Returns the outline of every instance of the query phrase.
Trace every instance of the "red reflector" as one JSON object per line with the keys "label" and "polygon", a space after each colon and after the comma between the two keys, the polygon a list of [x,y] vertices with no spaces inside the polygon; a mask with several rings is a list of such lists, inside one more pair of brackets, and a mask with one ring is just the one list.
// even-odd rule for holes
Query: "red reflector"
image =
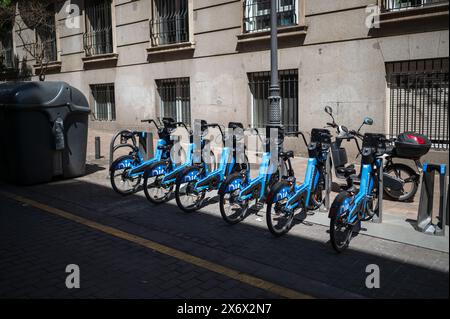
{"label": "red reflector", "polygon": [[421,145],[426,144],[426,142],[423,138],[410,134],[409,135],[408,133],[407,138],[415,140],[417,143]]}

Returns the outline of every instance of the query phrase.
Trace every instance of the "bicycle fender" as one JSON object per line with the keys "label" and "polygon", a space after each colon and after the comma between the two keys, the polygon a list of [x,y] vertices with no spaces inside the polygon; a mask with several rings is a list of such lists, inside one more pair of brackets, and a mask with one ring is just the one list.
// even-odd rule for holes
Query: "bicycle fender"
{"label": "bicycle fender", "polygon": [[148,176],[149,177],[153,177],[163,175],[167,173],[168,168],[170,164],[170,162],[166,160],[161,160],[163,161],[160,161],[153,163],[149,166],[147,168],[145,171]]}
{"label": "bicycle fender", "polygon": [[110,167],[110,171],[112,171],[114,169],[123,169],[133,167],[133,163],[134,161],[132,156],[130,155],[124,155],[114,160]]}
{"label": "bicycle fender", "polygon": [[185,183],[196,180],[197,178],[198,173],[200,172],[200,168],[199,167],[191,166],[186,168],[183,171],[179,173],[177,178],[177,182],[184,183]]}
{"label": "bicycle fender", "polygon": [[349,192],[345,191],[341,191],[335,198],[330,208],[328,216],[330,218],[336,217],[338,215],[339,209],[347,198],[351,197],[351,195]]}
{"label": "bicycle fender", "polygon": [[220,195],[226,194],[241,188],[244,181],[242,174],[234,174],[227,177],[220,187],[218,193]]}
{"label": "bicycle fender", "polygon": [[275,184],[271,189],[267,197],[267,203],[274,203],[289,197],[291,196],[292,192],[293,185],[286,181],[280,181]]}

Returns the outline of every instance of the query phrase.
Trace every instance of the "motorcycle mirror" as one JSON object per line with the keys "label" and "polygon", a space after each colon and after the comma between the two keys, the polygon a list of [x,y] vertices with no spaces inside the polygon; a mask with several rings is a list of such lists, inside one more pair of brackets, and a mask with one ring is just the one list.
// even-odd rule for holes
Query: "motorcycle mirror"
{"label": "motorcycle mirror", "polygon": [[368,126],[373,125],[373,119],[369,117],[366,117],[364,120],[364,124],[368,125],[370,125]]}
{"label": "motorcycle mirror", "polygon": [[331,117],[333,112],[333,111],[331,107],[329,106],[325,106],[325,109],[324,109],[326,113],[330,115]]}

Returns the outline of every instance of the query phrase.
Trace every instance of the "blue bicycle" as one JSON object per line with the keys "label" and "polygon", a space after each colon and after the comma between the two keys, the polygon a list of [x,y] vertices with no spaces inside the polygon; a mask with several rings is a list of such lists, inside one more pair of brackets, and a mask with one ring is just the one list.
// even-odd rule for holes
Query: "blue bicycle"
{"label": "blue bicycle", "polygon": [[294,216],[300,216],[303,220],[307,215],[308,211],[316,210],[322,205],[323,201],[327,175],[326,168],[326,163],[328,156],[331,143],[331,135],[330,130],[314,128],[311,132],[311,137],[309,145],[306,141],[305,136],[301,132],[305,144],[308,149],[309,157],[303,183],[297,186],[295,176],[280,181],[274,185],[268,197],[267,202],[266,220],[268,228],[274,236],[280,236],[286,233],[291,229]]}
{"label": "blue bicycle", "polygon": [[[185,169],[183,173],[179,175],[176,184],[175,196],[178,207],[185,212],[192,212],[198,210],[202,205],[207,192],[218,189],[227,176],[235,172],[239,172],[247,170],[249,166],[245,154],[245,146],[243,152],[237,151],[236,135],[232,134],[227,137],[219,124],[207,124],[208,127],[215,127],[219,129],[221,135],[223,147],[219,166],[216,170],[208,171],[205,166],[200,166],[195,164]],[[242,123],[230,122],[228,128],[234,131],[239,130],[243,131]],[[233,138],[233,145],[230,147],[225,139]]]}
{"label": "blue bicycle", "polygon": [[[177,144],[178,152],[172,152],[171,157],[162,159],[158,161],[153,161],[150,166],[148,166],[144,174],[143,188],[147,200],[154,204],[160,204],[169,200],[173,192],[178,175],[182,173],[184,169],[193,164],[193,153],[196,145],[193,142],[193,134],[192,130],[189,130],[185,124],[181,122],[177,122],[173,124],[183,127],[187,131],[190,142],[187,147],[186,159],[183,164],[177,165],[180,161],[177,159],[174,160],[173,156],[177,156],[182,153],[180,144]],[[171,151],[174,151],[174,147],[172,147]]]}
{"label": "blue bicycle", "polygon": [[[290,135],[298,135],[300,132],[285,133],[282,127],[272,127],[270,126],[266,128],[267,133],[264,141],[257,129],[254,129],[265,148],[262,158],[258,176],[253,179],[250,178],[249,171],[243,171],[232,174],[227,178],[219,190],[219,205],[222,218],[231,225],[236,224],[243,220],[248,214],[251,207],[258,207],[259,203],[265,201],[266,197],[270,190],[280,178],[284,179],[288,179],[294,175],[290,159],[294,156],[292,151],[282,152],[282,146],[285,136]],[[274,147],[271,151],[270,142],[272,129],[276,131],[277,136],[272,137]],[[272,160],[272,152],[277,152],[275,156],[276,160]],[[250,206],[251,201],[255,201],[254,205]]]}
{"label": "blue bicycle", "polygon": [[[382,158],[389,154],[391,146],[391,140],[388,140],[383,134],[367,133],[363,136],[352,130],[349,134],[362,139],[362,148],[360,148],[356,139],[355,139],[359,152],[362,157],[361,162],[361,173],[359,191],[356,191],[356,187],[351,187],[347,190],[340,192],[336,197],[329,210],[330,226],[330,240],[333,247],[337,252],[342,252],[347,248],[354,234],[360,227],[362,221],[367,221],[373,218],[374,214],[378,214],[378,207],[379,181],[380,177],[379,175],[380,167],[383,163]],[[353,171],[348,173],[355,173],[354,168]]]}
{"label": "blue bicycle", "polygon": [[[134,193],[141,187],[141,181],[144,173],[150,168],[158,169],[153,167],[154,163],[170,159],[170,151],[173,145],[173,142],[170,137],[173,130],[175,130],[180,123],[175,122],[172,118],[163,118],[159,126],[154,119],[142,120],[141,122],[153,123],[157,129],[159,138],[156,150],[154,157],[148,160],[144,160],[142,155],[136,142],[136,137],[141,132],[122,131],[121,138],[126,142],[120,147],[129,147],[131,150],[129,154],[118,158],[110,165],[110,179],[112,187],[116,192],[122,195],[126,195]],[[127,142],[131,140],[131,145]]]}

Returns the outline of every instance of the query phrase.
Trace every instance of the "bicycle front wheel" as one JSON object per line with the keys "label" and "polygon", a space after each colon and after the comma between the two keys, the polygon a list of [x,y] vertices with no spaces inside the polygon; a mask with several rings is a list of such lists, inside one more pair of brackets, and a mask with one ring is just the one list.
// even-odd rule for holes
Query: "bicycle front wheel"
{"label": "bicycle front wheel", "polygon": [[[138,190],[141,183],[141,177],[140,175],[133,177],[129,176],[128,173],[131,167],[126,164],[132,161],[132,156],[123,156],[116,161],[114,165],[110,169],[110,179],[111,185],[114,191],[123,196],[135,193]],[[121,165],[122,161],[125,164]]]}
{"label": "bicycle front wheel", "polygon": [[352,236],[353,230],[353,226],[345,223],[345,219],[341,216],[335,216],[330,219],[330,240],[333,248],[339,253],[343,252],[349,245]]}
{"label": "bicycle front wheel", "polygon": [[[278,237],[283,235],[287,233],[291,229],[294,216],[294,211],[288,211],[284,209],[287,199],[276,202],[270,202],[267,204],[266,217],[266,222],[269,230],[274,236]],[[303,203],[299,203],[301,209],[305,209]]]}

